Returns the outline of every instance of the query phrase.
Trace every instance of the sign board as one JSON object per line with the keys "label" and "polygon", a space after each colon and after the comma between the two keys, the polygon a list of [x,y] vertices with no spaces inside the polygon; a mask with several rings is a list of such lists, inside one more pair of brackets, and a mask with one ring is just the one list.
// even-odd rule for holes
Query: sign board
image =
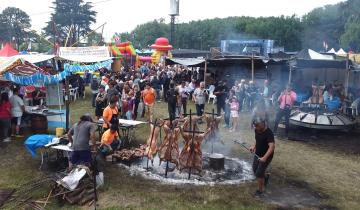
{"label": "sign board", "polygon": [[90,47],[60,47],[59,54],[60,57],[76,57],[80,56],[99,57],[110,57],[108,47],[104,46],[94,46]]}

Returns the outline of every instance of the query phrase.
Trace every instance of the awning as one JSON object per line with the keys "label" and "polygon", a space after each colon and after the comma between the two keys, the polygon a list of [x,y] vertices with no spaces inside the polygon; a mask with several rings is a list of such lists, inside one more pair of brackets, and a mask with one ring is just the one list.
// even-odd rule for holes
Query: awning
{"label": "awning", "polygon": [[180,64],[180,65],[192,67],[198,66],[202,66],[205,62],[205,59],[201,58],[170,58],[172,59],[167,58],[166,61],[166,65]]}
{"label": "awning", "polygon": [[13,56],[13,57],[6,58],[4,57],[0,58],[0,75],[2,75],[7,72],[10,72],[15,75],[20,75],[25,76],[32,75],[37,72],[44,72],[42,69],[27,61],[21,58],[17,58]]}
{"label": "awning", "polygon": [[[291,66],[297,68],[307,68],[312,69],[316,68],[337,69],[346,69],[346,60],[318,60],[300,59],[295,59],[297,60],[292,60],[290,63]],[[351,65],[351,62],[348,63]]]}

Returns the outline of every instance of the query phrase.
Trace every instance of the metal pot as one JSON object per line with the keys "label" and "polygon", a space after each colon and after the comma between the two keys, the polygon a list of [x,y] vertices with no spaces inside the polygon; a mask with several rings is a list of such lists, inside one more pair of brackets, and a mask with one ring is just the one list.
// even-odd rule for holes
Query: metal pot
{"label": "metal pot", "polygon": [[209,158],[210,160],[210,167],[211,169],[219,171],[220,170],[224,170],[225,158],[222,154],[221,154],[213,153],[215,154],[211,154]]}

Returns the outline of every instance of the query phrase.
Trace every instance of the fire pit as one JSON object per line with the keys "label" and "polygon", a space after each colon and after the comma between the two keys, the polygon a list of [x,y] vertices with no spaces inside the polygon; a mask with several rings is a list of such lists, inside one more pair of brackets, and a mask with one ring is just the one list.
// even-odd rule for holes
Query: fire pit
{"label": "fire pit", "polygon": [[188,170],[179,171],[173,163],[169,163],[168,167],[169,167],[167,178],[165,178],[165,174],[166,162],[160,163],[158,156],[154,158],[154,165],[150,165],[149,170],[146,170],[146,158],[133,162],[130,166],[125,164],[120,163],[119,165],[127,169],[131,175],[139,175],[147,179],[156,180],[166,184],[183,184],[206,185],[224,184],[226,185],[243,183],[254,179],[251,169],[251,165],[247,162],[241,159],[228,157],[221,154],[203,154],[203,169],[201,173],[196,173],[192,174],[191,179],[188,179]]}

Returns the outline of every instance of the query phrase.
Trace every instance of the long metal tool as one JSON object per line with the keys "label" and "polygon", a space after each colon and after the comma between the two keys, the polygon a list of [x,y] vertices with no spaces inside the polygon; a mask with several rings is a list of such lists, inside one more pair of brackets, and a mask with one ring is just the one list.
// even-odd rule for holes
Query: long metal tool
{"label": "long metal tool", "polygon": [[256,154],[250,151],[250,148],[246,146],[246,143],[242,141],[238,140],[234,140],[234,143],[236,143],[240,145],[255,156],[256,157],[259,159],[261,158]]}

